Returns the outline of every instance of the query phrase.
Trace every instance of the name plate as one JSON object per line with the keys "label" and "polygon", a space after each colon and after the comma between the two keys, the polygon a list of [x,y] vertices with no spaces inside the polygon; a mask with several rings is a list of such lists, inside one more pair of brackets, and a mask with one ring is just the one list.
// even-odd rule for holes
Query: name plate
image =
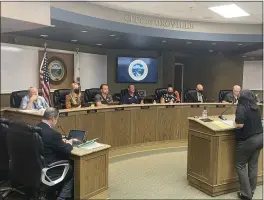
{"label": "name plate", "polygon": [[59,113],[60,118],[62,116],[63,117],[68,116],[68,113]]}
{"label": "name plate", "polygon": [[115,111],[120,111],[124,110],[124,107],[119,107],[121,108],[115,108]]}
{"label": "name plate", "polygon": [[225,108],[227,106],[225,105],[216,105],[217,108]]}
{"label": "name plate", "polygon": [[199,105],[191,105],[192,108],[199,108],[201,106]]}
{"label": "name plate", "polygon": [[149,106],[141,106],[141,109],[149,109],[151,107]]}
{"label": "name plate", "polygon": [[174,105],[167,105],[166,108],[174,108],[176,106]]}
{"label": "name plate", "polygon": [[87,113],[97,113],[97,110],[87,110]]}

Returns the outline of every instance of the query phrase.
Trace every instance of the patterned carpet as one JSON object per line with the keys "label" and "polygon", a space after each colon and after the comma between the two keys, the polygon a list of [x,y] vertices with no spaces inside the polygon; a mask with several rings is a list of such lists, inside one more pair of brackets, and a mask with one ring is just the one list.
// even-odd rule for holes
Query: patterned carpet
{"label": "patterned carpet", "polygon": [[[110,164],[109,181],[109,189],[110,199],[237,199],[236,193],[231,193],[219,196],[214,198],[188,185],[186,171],[187,173],[187,150],[181,151],[155,154],[125,159],[118,162],[113,162]],[[262,186],[259,185],[255,193],[254,199],[262,199]]]}

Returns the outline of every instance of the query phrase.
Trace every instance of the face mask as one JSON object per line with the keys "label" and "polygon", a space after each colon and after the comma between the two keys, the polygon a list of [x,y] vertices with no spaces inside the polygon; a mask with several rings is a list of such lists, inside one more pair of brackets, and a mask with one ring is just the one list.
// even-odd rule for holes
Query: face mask
{"label": "face mask", "polygon": [[169,90],[168,94],[171,95],[174,93],[170,91]]}
{"label": "face mask", "polygon": [[74,89],[74,93],[79,94],[80,90],[79,92],[79,89]]}

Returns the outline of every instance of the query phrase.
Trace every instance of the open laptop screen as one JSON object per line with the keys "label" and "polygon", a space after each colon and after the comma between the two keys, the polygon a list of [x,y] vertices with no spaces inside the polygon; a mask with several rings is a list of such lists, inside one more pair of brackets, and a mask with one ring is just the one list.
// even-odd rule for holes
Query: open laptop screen
{"label": "open laptop screen", "polygon": [[85,137],[86,131],[78,130],[70,130],[70,132],[68,138],[68,139],[72,139],[75,138],[81,141],[84,141]]}

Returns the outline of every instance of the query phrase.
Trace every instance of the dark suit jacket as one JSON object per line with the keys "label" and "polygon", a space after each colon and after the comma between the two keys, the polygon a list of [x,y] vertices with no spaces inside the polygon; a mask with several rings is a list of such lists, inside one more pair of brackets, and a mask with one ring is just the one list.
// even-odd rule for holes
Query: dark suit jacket
{"label": "dark suit jacket", "polygon": [[67,144],[62,141],[62,137],[60,133],[50,127],[48,124],[42,122],[36,126],[42,128],[42,133],[39,135],[41,135],[44,146],[44,151],[43,155],[45,159],[46,164],[49,164],[56,161],[68,159],[68,157],[70,154],[73,147],[69,144]]}
{"label": "dark suit jacket", "polygon": [[238,100],[236,99],[235,98],[233,94],[233,92],[229,92],[231,93],[226,94],[223,100],[224,101],[231,103],[237,103]]}
{"label": "dark suit jacket", "polygon": [[[186,93],[186,101],[189,102],[193,102],[194,103],[199,102],[198,99],[197,95],[197,91],[190,91]],[[206,98],[204,94],[202,94],[203,102],[206,102]]]}

